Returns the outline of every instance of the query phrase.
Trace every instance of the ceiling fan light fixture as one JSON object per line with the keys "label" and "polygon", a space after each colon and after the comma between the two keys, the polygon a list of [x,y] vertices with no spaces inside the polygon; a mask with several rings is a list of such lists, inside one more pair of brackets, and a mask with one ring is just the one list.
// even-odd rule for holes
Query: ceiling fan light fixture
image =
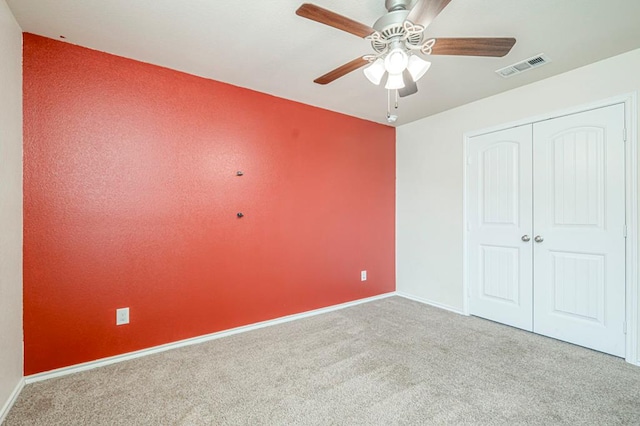
{"label": "ceiling fan light fixture", "polygon": [[394,48],[387,54],[384,60],[384,66],[387,72],[391,74],[401,74],[407,67],[409,58],[405,51],[400,48]]}
{"label": "ceiling fan light fixture", "polygon": [[380,84],[386,70],[385,71],[384,61],[379,58],[372,63],[363,70],[365,75],[370,82],[376,85]]}
{"label": "ceiling fan light fixture", "polygon": [[431,65],[431,62],[424,60],[416,55],[415,54],[408,57],[408,63],[407,68],[411,75],[414,82],[416,82],[427,72]]}
{"label": "ceiling fan light fixture", "polygon": [[402,73],[396,74],[392,74],[390,73],[388,77],[387,82],[385,86],[386,89],[390,90],[394,90],[401,89],[405,87],[405,84],[403,78]]}
{"label": "ceiling fan light fixture", "polygon": [[[431,64],[427,59],[432,55],[447,55],[493,57],[502,57],[509,53],[516,42],[514,37],[426,38],[424,31],[452,0],[385,0],[386,13],[375,22],[372,27],[359,22],[311,3],[303,3],[296,11],[297,15],[354,35],[369,41],[374,52],[357,58],[315,79],[314,83],[326,85],[361,67],[367,79],[375,85],[381,85],[384,79],[388,103],[387,116],[388,122],[393,123],[397,118],[397,114],[391,114],[391,97],[395,96],[394,110],[398,110],[398,99],[418,93],[417,83],[430,68]],[[528,63],[533,66],[533,62]]]}

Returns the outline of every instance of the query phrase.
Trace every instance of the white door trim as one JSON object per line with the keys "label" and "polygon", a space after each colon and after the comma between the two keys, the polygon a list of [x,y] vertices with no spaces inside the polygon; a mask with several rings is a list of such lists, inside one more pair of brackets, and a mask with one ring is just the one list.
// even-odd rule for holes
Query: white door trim
{"label": "white door trim", "polygon": [[639,317],[638,312],[640,308],[638,281],[638,149],[638,126],[637,91],[591,103],[536,116],[475,131],[465,132],[463,136],[463,284],[463,314],[470,315],[469,302],[469,275],[468,253],[467,180],[468,146],[470,138],[481,135],[514,127],[525,125],[621,103],[625,105],[625,122],[626,128],[625,161],[626,201],[625,212],[627,229],[626,248],[626,349],[625,361],[640,366],[640,358],[638,352]]}

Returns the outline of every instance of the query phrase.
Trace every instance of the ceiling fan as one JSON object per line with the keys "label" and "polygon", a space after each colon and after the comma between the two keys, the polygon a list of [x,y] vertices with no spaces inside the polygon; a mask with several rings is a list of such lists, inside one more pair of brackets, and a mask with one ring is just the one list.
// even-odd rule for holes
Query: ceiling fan
{"label": "ceiling fan", "polygon": [[[426,73],[431,64],[423,58],[429,55],[452,55],[502,57],[508,53],[516,42],[515,38],[424,38],[424,30],[452,0],[385,0],[385,6],[388,12],[377,20],[371,27],[310,3],[304,3],[297,9],[296,14],[303,17],[350,33],[370,41],[374,52],[355,59],[329,72],[314,80],[318,84],[327,84],[365,65],[364,74],[374,84],[379,85],[386,75],[385,89],[396,90],[400,97],[408,96],[418,91],[416,82]],[[414,7],[409,8],[414,1]]]}

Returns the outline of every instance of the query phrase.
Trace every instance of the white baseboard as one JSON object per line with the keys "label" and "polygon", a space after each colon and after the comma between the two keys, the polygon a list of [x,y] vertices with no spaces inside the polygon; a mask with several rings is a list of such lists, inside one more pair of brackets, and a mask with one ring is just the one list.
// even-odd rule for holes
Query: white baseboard
{"label": "white baseboard", "polygon": [[71,366],[31,375],[25,377],[23,381],[27,384],[76,373],[153,354],[186,346],[197,344],[245,332],[288,322],[334,311],[393,296],[397,293],[394,292],[384,294],[331,306],[301,313],[282,317],[218,332],[179,341],[133,352],[92,361]]}
{"label": "white baseboard", "polygon": [[21,378],[16,386],[12,392],[9,398],[4,405],[0,410],[0,424],[2,424],[10,410],[16,401],[22,390],[25,384],[25,379]]}
{"label": "white baseboard", "polygon": [[450,306],[412,295],[401,292],[396,292],[396,295],[401,297],[415,301],[435,307],[456,313],[462,315],[467,315],[461,309],[452,307]]}

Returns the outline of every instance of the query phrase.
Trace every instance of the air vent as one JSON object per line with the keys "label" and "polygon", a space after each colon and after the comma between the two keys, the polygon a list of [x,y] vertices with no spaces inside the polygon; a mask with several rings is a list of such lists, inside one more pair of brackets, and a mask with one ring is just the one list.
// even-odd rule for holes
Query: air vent
{"label": "air vent", "polygon": [[546,64],[551,62],[550,58],[544,54],[540,54],[533,57],[529,58],[525,60],[495,71],[503,77],[507,78],[520,73]]}

